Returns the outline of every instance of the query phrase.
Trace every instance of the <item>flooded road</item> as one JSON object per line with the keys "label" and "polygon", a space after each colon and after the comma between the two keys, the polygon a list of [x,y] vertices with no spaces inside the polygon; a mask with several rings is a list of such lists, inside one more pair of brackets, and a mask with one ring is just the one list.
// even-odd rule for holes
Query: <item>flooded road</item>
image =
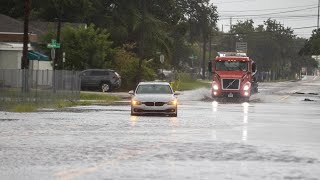
{"label": "flooded road", "polygon": [[260,92],[252,97],[250,103],[220,103],[210,101],[208,89],[201,89],[193,91],[185,92],[179,97],[180,103],[177,117],[139,116],[130,116],[130,106],[93,106],[68,108],[61,112],[57,112],[49,110],[35,113],[16,113],[0,112],[0,179],[131,179],[244,179],[320,179],[320,96],[316,94],[320,92],[320,79],[316,77],[309,77],[300,82],[260,83]]}

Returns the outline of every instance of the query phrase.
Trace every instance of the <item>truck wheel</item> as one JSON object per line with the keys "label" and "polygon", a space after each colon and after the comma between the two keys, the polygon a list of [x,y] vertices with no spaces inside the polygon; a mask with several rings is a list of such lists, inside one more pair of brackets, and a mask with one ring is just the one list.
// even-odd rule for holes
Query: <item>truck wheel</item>
{"label": "truck wheel", "polygon": [[109,83],[107,82],[102,82],[100,85],[100,90],[103,92],[110,92],[111,91],[111,87]]}

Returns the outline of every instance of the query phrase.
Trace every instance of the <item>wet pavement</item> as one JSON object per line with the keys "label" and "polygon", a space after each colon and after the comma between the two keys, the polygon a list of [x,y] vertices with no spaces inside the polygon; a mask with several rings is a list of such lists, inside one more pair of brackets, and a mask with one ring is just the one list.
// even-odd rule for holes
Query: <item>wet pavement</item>
{"label": "wet pavement", "polygon": [[[50,110],[34,113],[18,113],[0,112],[0,179],[114,179],[129,180],[152,179],[259,179],[320,179],[320,96],[315,94],[320,92],[320,77],[308,77],[302,81],[296,82],[266,83],[260,83],[260,92],[252,97],[250,103],[219,103],[211,101],[208,88],[185,92],[179,97],[180,103],[177,118],[156,116],[130,116],[130,105],[73,107],[61,112]],[[305,101],[306,97],[314,101]]]}

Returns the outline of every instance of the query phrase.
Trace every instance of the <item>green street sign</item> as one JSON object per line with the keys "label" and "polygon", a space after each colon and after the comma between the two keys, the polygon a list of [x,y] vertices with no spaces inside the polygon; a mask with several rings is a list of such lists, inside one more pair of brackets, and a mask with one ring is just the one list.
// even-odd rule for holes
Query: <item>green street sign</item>
{"label": "green street sign", "polygon": [[51,42],[52,43],[47,44],[47,48],[52,48],[50,49],[55,48],[60,48],[60,43],[57,43],[56,40],[52,39]]}

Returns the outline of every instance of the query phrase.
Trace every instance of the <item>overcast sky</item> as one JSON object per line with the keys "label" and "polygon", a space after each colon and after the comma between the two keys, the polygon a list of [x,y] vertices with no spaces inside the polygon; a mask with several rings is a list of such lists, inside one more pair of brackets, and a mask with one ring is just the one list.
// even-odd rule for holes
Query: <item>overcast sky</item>
{"label": "overcast sky", "polygon": [[[275,19],[286,27],[297,28],[299,29],[294,29],[294,33],[298,36],[302,37],[309,38],[311,34],[313,29],[316,29],[317,24],[318,6],[318,0],[211,0],[211,4],[212,3],[217,6],[218,12],[220,16],[218,22],[218,26],[221,31],[222,24],[225,32],[229,31],[230,25],[230,17],[232,17],[232,24],[234,24],[239,20],[253,19],[255,26],[263,23],[263,21],[269,18]],[[315,26],[316,27],[306,28],[311,26]],[[248,15],[244,17],[243,15]]]}

